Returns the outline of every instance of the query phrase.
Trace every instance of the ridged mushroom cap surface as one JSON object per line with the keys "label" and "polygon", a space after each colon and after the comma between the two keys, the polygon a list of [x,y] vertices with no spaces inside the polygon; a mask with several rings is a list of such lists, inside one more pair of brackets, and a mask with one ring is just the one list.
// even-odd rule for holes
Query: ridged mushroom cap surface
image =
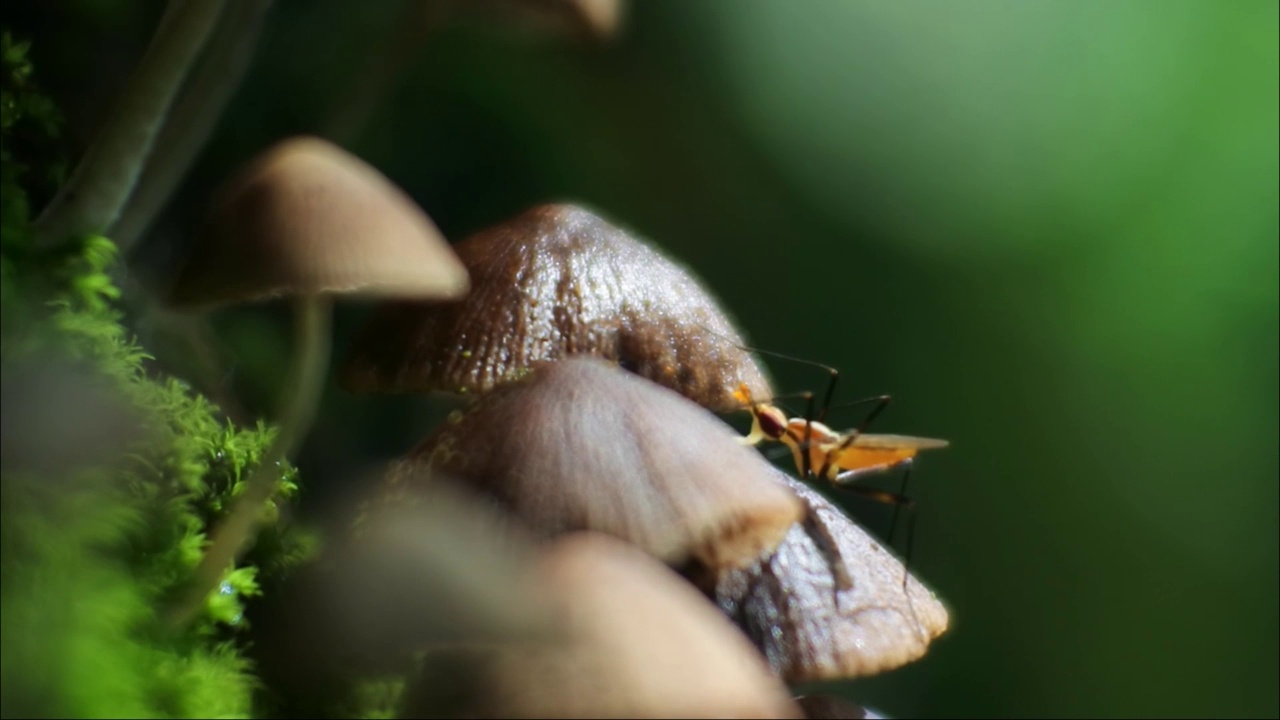
{"label": "ridged mushroom cap surface", "polygon": [[868,676],[893,669],[922,657],[932,640],[947,630],[948,611],[932,592],[911,575],[904,590],[904,564],[818,492],[779,470],[776,477],[788,486],[808,505],[808,518],[794,526],[772,556],[745,568],[719,573],[714,593],[718,603],[761,649],[775,672],[790,684]]}
{"label": "ridged mushroom cap surface", "polygon": [[465,240],[455,247],[472,278],[472,290],[464,300],[438,305],[393,301],[378,309],[354,342],[343,373],[343,386],[355,392],[485,392],[539,362],[574,355],[590,355],[618,362],[626,369],[676,391],[717,412],[741,408],[733,393],[744,382],[757,400],[773,396],[765,372],[747,350],[727,313],[691,273],[644,243],[588,211],[571,205],[542,205]]}
{"label": "ridged mushroom cap surface", "polygon": [[296,295],[353,294],[376,297],[454,298],[466,293],[469,283],[466,269],[429,217],[400,189],[369,164],[325,140],[308,136],[284,140],[258,156],[221,188],[191,252],[171,291],[170,304],[181,307],[202,307]]}
{"label": "ridged mushroom cap surface", "polygon": [[541,536],[551,537],[577,530],[597,530],[630,541],[661,560],[677,564],[693,557],[711,567],[741,567],[773,549],[803,513],[795,493],[772,478],[772,468],[756,451],[739,443],[737,434],[718,417],[671,391],[594,358],[574,358],[540,365],[521,380],[499,387],[450,419],[390,469],[385,492],[406,492],[415,483],[436,481],[441,473],[468,483],[490,497]]}
{"label": "ridged mushroom cap surface", "polygon": [[802,713],[750,643],[702,594],[677,574],[634,547],[599,533],[576,533],[547,546],[537,568],[566,640],[559,643],[496,646],[484,659],[476,686],[483,688],[465,709],[452,714],[462,717],[677,718],[706,717],[800,718]]}

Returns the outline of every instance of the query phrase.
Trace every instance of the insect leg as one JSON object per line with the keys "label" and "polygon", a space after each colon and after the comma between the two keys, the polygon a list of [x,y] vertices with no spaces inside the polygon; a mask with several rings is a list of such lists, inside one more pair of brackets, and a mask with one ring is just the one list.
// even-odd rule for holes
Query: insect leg
{"label": "insect leg", "polygon": [[906,465],[906,470],[903,482],[904,491],[913,463],[910,459],[898,463],[880,465],[845,472],[837,476],[832,482],[843,490],[852,492],[874,501],[894,505],[888,540],[891,547],[899,510],[905,508],[907,512],[907,541],[905,549],[903,587],[905,591],[909,577],[909,569],[913,547],[915,526],[915,501],[905,495],[853,484],[857,480],[870,476],[882,474],[899,465]]}

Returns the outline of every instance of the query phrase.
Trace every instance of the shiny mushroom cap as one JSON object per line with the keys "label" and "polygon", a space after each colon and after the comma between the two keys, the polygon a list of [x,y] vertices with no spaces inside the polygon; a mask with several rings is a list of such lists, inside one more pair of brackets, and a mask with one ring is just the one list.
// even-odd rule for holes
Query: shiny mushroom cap
{"label": "shiny mushroom cap", "polygon": [[355,392],[485,392],[539,362],[574,355],[590,355],[618,362],[626,369],[672,389],[717,412],[741,408],[733,393],[744,383],[754,398],[764,400],[773,396],[766,375],[742,341],[730,318],[691,273],[644,243],[588,211],[571,205],[542,205],[460,242],[456,249],[472,278],[473,290],[463,301],[439,305],[393,301],[379,309],[356,339],[343,372],[343,386]]}
{"label": "shiny mushroom cap", "polygon": [[222,187],[194,248],[172,289],[170,301],[175,306],[202,307],[296,295],[349,294],[439,299],[458,297],[467,291],[469,280],[465,269],[431,220],[408,196],[370,165],[323,139],[300,137],[282,141],[256,158]]}
{"label": "shiny mushroom cap", "polygon": [[494,499],[541,536],[549,537],[577,530],[597,530],[627,540],[662,560],[677,564],[692,558],[714,568],[745,565],[773,549],[800,516],[803,507],[792,491],[774,479],[772,467],[755,451],[742,445],[733,429],[709,412],[669,390],[594,358],[572,358],[535,367],[524,379],[500,387],[455,416],[394,466],[388,478],[388,493],[402,485],[433,481],[438,471],[465,481]]}

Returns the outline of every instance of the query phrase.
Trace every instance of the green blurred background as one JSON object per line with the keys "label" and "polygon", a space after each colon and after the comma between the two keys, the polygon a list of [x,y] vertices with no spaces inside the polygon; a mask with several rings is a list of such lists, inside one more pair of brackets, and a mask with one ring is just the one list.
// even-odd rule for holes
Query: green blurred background
{"label": "green blurred background", "polygon": [[[426,37],[360,130],[340,141],[409,191],[454,241],[546,200],[584,203],[691,266],[734,314],[753,344],[839,367],[843,400],[889,391],[896,400],[876,429],[949,438],[954,445],[919,462],[910,493],[921,502],[912,566],[953,608],[953,626],[924,660],[894,672],[837,689],[892,716],[1277,716],[1280,712],[1280,525],[1278,239],[1278,4],[1270,1],[865,2],[849,0],[637,0],[612,45],[536,40],[474,22],[452,24]],[[271,10],[253,67],[195,168],[132,258],[133,273],[161,284],[181,257],[216,182],[274,139],[324,128],[368,60],[406,21],[401,2],[283,0]],[[55,3],[5,2],[3,24],[32,41],[37,81],[66,109],[72,151],[83,148],[150,36],[163,4],[81,0]],[[446,399],[355,397],[332,388],[301,459],[309,513],[343,501],[358,472],[408,449],[451,407]],[[216,330],[230,368],[215,391],[236,394],[249,412],[269,412],[287,347],[285,317],[264,308],[219,315]],[[779,392],[823,388],[826,375],[801,364],[769,361]],[[188,359],[142,322],[136,330],[174,372],[186,374]],[[337,361],[370,307],[347,304],[337,316]],[[849,511],[883,533],[889,514],[851,499]]]}

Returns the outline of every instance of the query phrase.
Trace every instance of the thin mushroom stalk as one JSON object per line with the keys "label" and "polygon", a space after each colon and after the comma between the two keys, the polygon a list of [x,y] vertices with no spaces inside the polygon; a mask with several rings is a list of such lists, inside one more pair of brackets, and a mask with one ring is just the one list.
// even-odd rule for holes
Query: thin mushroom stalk
{"label": "thin mushroom stalk", "polygon": [[121,99],[78,165],[71,178],[32,226],[38,244],[44,246],[55,244],[74,234],[103,231],[114,223],[130,194],[151,152],[155,137],[167,118],[170,106],[191,64],[204,45],[225,5],[227,0],[189,0],[184,3],[175,3],[163,19],[152,42],[121,95]]}
{"label": "thin mushroom stalk", "polygon": [[294,364],[288,379],[279,433],[213,536],[188,590],[171,609],[170,624],[179,628],[194,617],[226,571],[252,540],[263,507],[275,487],[279,462],[293,453],[312,424],[329,362],[331,305],[337,297],[457,298],[470,287],[467,271],[428,216],[409,197],[366,162],[319,138],[297,137],[282,141],[258,156],[224,186],[169,297],[171,306],[208,309],[228,304],[293,298],[296,302]]}
{"label": "thin mushroom stalk", "polygon": [[123,255],[140,241],[183,180],[196,156],[203,148],[250,65],[268,12],[274,0],[239,0],[230,5],[220,18],[171,109],[168,119],[155,139],[150,158],[138,176],[134,190],[127,199],[109,233]]}
{"label": "thin mushroom stalk", "polygon": [[246,482],[244,488],[222,523],[213,534],[212,541],[194,575],[190,590],[176,606],[171,619],[172,627],[185,627],[198,613],[209,594],[217,588],[226,570],[238,560],[256,536],[263,514],[263,507],[275,490],[279,463],[294,454],[314,422],[329,361],[331,341],[330,325],[332,302],[326,295],[299,296],[295,301],[295,356],[284,408],[279,420],[279,432],[270,447]]}

